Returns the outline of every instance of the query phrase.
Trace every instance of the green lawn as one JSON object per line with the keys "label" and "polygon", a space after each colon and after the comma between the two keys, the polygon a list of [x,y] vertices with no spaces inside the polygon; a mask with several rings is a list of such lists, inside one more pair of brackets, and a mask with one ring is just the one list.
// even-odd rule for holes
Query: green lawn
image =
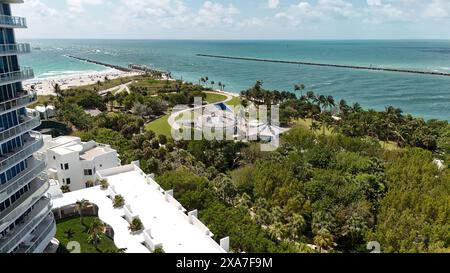
{"label": "green lawn", "polygon": [[[98,217],[87,216],[82,218],[85,225],[80,224],[80,218],[76,217],[60,220],[57,221],[57,228],[56,237],[59,241],[60,245],[57,251],[59,253],[68,253],[71,251],[66,249],[68,242],[73,241],[79,242],[81,246],[81,253],[97,253],[114,252],[118,250],[114,243],[112,239],[111,239],[104,234],[98,245],[97,250],[94,245],[88,242],[88,238],[89,236],[87,232],[89,225]],[[73,237],[68,238],[66,233],[70,228],[73,232]]]}
{"label": "green lawn", "polygon": [[[298,126],[300,126],[310,130],[311,128],[312,123],[312,119],[299,119],[295,121],[295,124]],[[325,128],[325,135],[329,136],[329,135],[333,134],[332,130],[328,128]],[[317,129],[315,133],[319,134],[323,134],[323,130],[322,127],[318,130]]]}
{"label": "green lawn", "polygon": [[206,95],[206,100],[209,104],[221,102],[226,100],[227,98],[227,96],[221,94],[209,93],[205,93]]}
{"label": "green lawn", "polygon": [[154,132],[158,135],[164,135],[170,138],[171,138],[171,127],[168,122],[168,119],[170,115],[166,115],[166,116],[160,118],[146,125],[146,130],[150,130]]}
{"label": "green lawn", "polygon": [[227,102],[226,104],[230,106],[236,106],[241,104],[242,100],[238,97],[234,97],[231,101]]}

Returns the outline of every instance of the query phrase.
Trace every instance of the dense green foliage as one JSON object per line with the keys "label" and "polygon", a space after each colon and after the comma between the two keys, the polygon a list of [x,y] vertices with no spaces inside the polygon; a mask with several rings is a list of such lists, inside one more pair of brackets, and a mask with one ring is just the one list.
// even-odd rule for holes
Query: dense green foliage
{"label": "dense green foliage", "polygon": [[[283,136],[281,146],[276,152],[261,152],[259,143],[243,143],[231,141],[176,141],[149,131],[141,133],[148,116],[157,116],[161,108],[180,103],[191,103],[196,90],[195,86],[148,80],[133,83],[132,94],[117,94],[104,102],[122,110],[102,114],[94,118],[84,113],[85,101],[80,97],[93,95],[88,92],[60,97],[59,118],[75,127],[83,140],[92,140],[112,145],[121,155],[122,165],[138,159],[144,172],[156,174],[158,183],[166,190],[174,189],[175,197],[189,210],[200,209],[199,216],[215,235],[215,240],[230,235],[232,251],[261,252],[311,252],[315,251],[348,252],[364,252],[368,241],[379,241],[384,252],[450,252],[450,170],[450,127],[447,122],[426,121],[402,114],[400,110],[390,107],[381,112],[365,111],[357,104],[349,107],[343,100],[336,106],[334,99],[309,92],[298,99],[292,93],[263,90],[261,82],[243,93],[243,104],[251,102],[259,104],[281,103],[281,115],[284,123],[289,124],[295,119],[311,118],[313,130],[296,126]],[[386,150],[383,141],[394,141],[400,149]],[[441,159],[444,167],[440,168],[435,159]],[[150,107],[150,112],[143,111],[142,105]],[[304,90],[299,85],[295,91]],[[325,134],[325,129],[334,133]],[[161,94],[158,98],[151,96]]]}

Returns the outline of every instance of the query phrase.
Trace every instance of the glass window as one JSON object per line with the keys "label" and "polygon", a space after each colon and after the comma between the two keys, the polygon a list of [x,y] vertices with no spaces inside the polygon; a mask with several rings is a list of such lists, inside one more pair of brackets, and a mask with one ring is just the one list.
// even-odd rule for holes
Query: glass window
{"label": "glass window", "polygon": [[71,179],[69,178],[66,179],[66,184],[69,185],[71,184]]}
{"label": "glass window", "polygon": [[64,166],[65,170],[68,170],[69,168],[69,164],[67,163],[66,162]]}

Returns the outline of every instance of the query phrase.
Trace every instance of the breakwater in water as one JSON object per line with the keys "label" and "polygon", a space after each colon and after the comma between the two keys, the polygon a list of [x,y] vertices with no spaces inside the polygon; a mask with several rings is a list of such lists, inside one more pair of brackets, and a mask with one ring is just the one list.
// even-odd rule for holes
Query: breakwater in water
{"label": "breakwater in water", "polygon": [[82,58],[70,55],[65,55],[66,57],[89,63],[95,64],[111,68],[116,69],[120,71],[126,72],[130,72],[134,71],[132,69],[121,66],[110,64],[93,60],[84,58]]}
{"label": "breakwater in water", "polygon": [[405,69],[385,68],[381,67],[365,66],[341,65],[337,64],[319,63],[299,61],[278,60],[270,59],[253,58],[229,56],[217,55],[201,54],[197,54],[197,56],[202,57],[214,58],[236,60],[250,61],[265,62],[287,64],[304,65],[325,67],[329,67],[350,69],[361,70],[382,71],[402,73],[419,74],[439,76],[445,76],[450,77],[450,73],[429,71],[425,71]]}

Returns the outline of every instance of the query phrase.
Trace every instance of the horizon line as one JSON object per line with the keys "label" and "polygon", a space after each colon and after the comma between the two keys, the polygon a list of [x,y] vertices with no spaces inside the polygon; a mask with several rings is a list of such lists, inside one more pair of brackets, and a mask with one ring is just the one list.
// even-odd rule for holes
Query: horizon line
{"label": "horizon line", "polygon": [[120,40],[153,41],[450,41],[450,38],[307,38],[303,39],[299,38],[258,38],[250,39],[242,38],[218,39],[210,38],[212,39],[200,38],[22,38],[18,37],[17,40]]}

